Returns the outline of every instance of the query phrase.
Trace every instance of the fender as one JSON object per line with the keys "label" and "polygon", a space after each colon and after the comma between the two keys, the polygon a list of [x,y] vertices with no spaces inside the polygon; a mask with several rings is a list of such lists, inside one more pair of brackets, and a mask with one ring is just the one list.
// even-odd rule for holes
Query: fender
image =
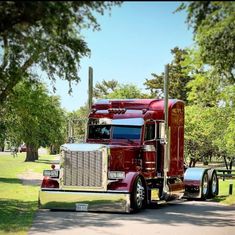
{"label": "fender", "polygon": [[185,191],[184,197],[189,198],[200,198],[201,192],[202,179],[204,174],[204,173],[208,171],[208,168],[189,168],[185,171],[184,175],[184,179]]}
{"label": "fender", "polygon": [[114,190],[123,191],[132,192],[132,188],[133,188],[134,181],[139,174],[140,176],[139,172],[129,172],[125,174],[127,175],[126,176],[125,179],[116,181],[114,182],[109,183],[107,189],[110,190]]}

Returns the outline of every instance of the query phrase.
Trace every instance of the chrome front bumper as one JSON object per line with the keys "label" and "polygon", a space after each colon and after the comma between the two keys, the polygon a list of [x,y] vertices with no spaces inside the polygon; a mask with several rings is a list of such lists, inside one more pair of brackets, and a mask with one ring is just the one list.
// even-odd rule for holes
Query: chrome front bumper
{"label": "chrome front bumper", "polygon": [[131,209],[130,208],[130,193],[126,192],[119,191],[119,192],[114,191],[100,192],[74,191],[61,190],[49,189],[41,189],[39,192],[39,208],[46,209],[70,210],[77,211],[94,211],[115,212],[130,213]]}

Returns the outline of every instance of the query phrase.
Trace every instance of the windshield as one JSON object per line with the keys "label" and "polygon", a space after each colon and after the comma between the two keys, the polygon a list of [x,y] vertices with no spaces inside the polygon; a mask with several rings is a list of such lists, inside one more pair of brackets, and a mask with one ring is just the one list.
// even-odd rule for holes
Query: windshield
{"label": "windshield", "polygon": [[111,139],[129,139],[136,140],[140,139],[140,132],[141,128],[140,127],[136,127],[130,126],[132,127],[122,126],[113,126],[113,131],[112,135],[114,137]]}
{"label": "windshield", "polygon": [[120,126],[102,125],[89,125],[88,136],[89,139],[110,139],[110,137],[112,137],[111,139],[123,139],[136,140],[140,139],[141,129],[141,128],[139,125],[138,127],[134,126]]}
{"label": "windshield", "polygon": [[111,125],[90,125],[89,128],[88,134],[88,138],[93,139],[110,139],[110,133]]}

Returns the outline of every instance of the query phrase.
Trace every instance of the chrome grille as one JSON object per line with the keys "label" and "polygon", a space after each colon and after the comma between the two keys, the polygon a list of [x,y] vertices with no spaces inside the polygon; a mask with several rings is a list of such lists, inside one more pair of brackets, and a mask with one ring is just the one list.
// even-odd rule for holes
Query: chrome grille
{"label": "chrome grille", "polygon": [[65,186],[98,187],[102,187],[102,182],[103,164],[102,151],[68,151],[69,152],[65,152],[64,161],[64,175],[63,179],[64,183]]}

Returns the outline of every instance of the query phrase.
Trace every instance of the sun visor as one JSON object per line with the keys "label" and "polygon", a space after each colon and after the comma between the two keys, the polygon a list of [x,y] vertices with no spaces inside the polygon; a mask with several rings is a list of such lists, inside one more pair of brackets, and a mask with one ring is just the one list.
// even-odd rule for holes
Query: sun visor
{"label": "sun visor", "polygon": [[112,119],[112,125],[121,125],[136,126],[141,126],[145,123],[144,122],[143,118],[129,118],[127,119]]}

